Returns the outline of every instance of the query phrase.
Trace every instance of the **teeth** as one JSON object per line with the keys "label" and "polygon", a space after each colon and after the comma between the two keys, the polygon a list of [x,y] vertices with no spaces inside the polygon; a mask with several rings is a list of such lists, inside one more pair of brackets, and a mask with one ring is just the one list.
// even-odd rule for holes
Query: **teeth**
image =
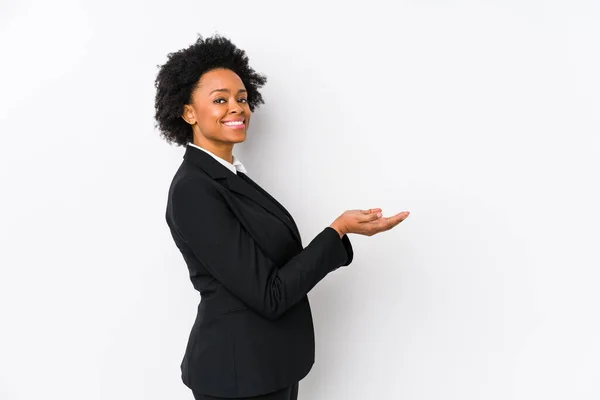
{"label": "teeth", "polygon": [[228,125],[243,125],[243,121],[233,121],[229,122],[226,122],[223,124]]}

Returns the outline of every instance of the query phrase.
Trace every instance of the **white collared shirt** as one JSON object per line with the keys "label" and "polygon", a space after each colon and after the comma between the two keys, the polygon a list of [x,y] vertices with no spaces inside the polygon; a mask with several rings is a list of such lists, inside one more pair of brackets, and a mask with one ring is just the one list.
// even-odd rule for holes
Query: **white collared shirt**
{"label": "white collared shirt", "polygon": [[233,155],[233,163],[230,163],[217,156],[211,152],[190,142],[188,145],[196,148],[201,150],[205,152],[211,156],[217,161],[227,168],[235,174],[237,175],[237,171],[247,174],[246,170],[242,163]]}

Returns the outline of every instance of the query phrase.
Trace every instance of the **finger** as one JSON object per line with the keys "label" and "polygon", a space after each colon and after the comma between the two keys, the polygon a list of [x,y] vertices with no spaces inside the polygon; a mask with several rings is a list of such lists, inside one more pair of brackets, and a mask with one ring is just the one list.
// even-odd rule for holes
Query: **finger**
{"label": "finger", "polygon": [[390,219],[393,226],[395,226],[406,219],[408,217],[409,213],[410,212],[404,211],[406,212],[401,212],[389,218]]}
{"label": "finger", "polygon": [[410,213],[407,211],[403,211],[405,212],[401,212],[392,217],[392,227],[394,227],[398,225],[398,224],[402,222],[408,217]]}
{"label": "finger", "polygon": [[363,210],[362,209],[362,213],[366,215],[372,214],[376,214],[381,212],[382,210],[379,208],[371,208],[373,209]]}
{"label": "finger", "polygon": [[398,225],[400,223],[405,219],[407,218],[410,213],[406,211],[397,214],[391,217],[383,218],[382,217],[378,223],[383,231],[386,231],[391,229]]}
{"label": "finger", "polygon": [[375,221],[380,218],[382,217],[382,216],[381,212],[374,212],[372,213],[367,215],[363,214],[360,214],[356,216],[358,222],[363,223]]}
{"label": "finger", "polygon": [[404,211],[397,214],[390,218],[398,219],[402,220],[401,221],[405,219],[409,216],[410,212],[406,211]]}

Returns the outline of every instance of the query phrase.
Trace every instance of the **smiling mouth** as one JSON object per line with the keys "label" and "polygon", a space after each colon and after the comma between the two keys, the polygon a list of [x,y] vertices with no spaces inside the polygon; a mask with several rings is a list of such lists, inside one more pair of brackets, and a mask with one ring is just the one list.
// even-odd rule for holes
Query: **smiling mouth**
{"label": "smiling mouth", "polygon": [[244,121],[243,120],[241,121],[235,121],[223,122],[225,125],[230,126],[237,126],[244,125]]}
{"label": "smiling mouth", "polygon": [[221,123],[230,129],[241,130],[245,130],[246,128],[246,121],[247,120],[244,119],[237,121],[225,121]]}

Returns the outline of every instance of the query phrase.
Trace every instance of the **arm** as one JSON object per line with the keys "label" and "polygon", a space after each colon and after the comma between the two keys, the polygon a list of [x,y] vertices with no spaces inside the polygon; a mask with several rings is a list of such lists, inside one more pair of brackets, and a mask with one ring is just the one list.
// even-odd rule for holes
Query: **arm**
{"label": "arm", "polygon": [[352,249],[347,236],[341,237],[333,227],[327,227],[313,239],[309,245],[284,265],[275,265],[259,248],[252,237],[243,227],[229,208],[218,191],[192,181],[180,182],[173,196],[173,217],[175,226],[196,257],[219,282],[251,308],[266,318],[276,319],[301,299],[322,279],[330,272],[341,266],[349,264],[352,258]]}

